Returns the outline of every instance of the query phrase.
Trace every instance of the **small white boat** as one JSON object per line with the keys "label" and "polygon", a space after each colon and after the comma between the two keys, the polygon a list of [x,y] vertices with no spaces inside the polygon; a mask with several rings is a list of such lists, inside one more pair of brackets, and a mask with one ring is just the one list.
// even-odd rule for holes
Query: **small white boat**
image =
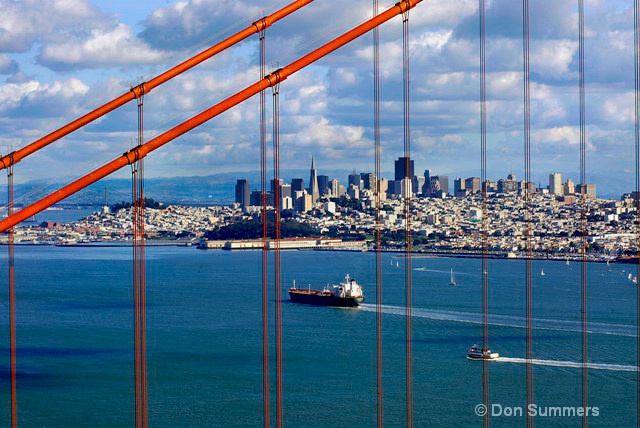
{"label": "small white boat", "polygon": [[544,270],[542,267],[540,275],[543,276],[545,276]]}
{"label": "small white boat", "polygon": [[635,284],[637,284],[637,277],[634,276],[632,279],[632,282]]}
{"label": "small white boat", "polygon": [[566,261],[566,265],[567,265],[571,264],[569,262],[569,258],[567,258]]}
{"label": "small white boat", "polygon": [[493,352],[489,349],[484,350],[480,347],[474,344],[468,351],[467,358],[471,359],[490,360],[499,358],[499,353]]}
{"label": "small white boat", "polygon": [[627,280],[632,280],[632,275],[633,274],[629,273],[627,278],[629,279]]}
{"label": "small white boat", "polygon": [[455,276],[452,269],[451,268],[450,275],[450,283],[448,283],[452,286],[456,286],[457,284],[455,278]]}
{"label": "small white boat", "polygon": [[400,262],[396,261],[396,267],[399,267],[399,263]]}

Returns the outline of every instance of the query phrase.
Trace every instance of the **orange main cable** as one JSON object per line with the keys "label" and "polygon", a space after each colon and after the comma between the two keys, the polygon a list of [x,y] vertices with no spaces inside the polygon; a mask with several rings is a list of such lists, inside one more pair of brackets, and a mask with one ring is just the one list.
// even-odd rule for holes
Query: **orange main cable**
{"label": "orange main cable", "polygon": [[275,71],[264,78],[233,95],[142,145],[134,148],[113,160],[14,214],[0,221],[0,233],[31,216],[58,202],[127,165],[132,163],[180,136],[255,95],[261,91],[282,81],[291,75],[366,33],[376,27],[422,2],[422,0],[403,0],[386,11],[367,21],[281,69]]}
{"label": "orange main cable", "polygon": [[0,158],[0,170],[15,164],[26,157],[99,118],[132,100],[140,97],[166,82],[254,34],[258,33],[276,22],[312,2],[314,0],[298,0],[283,8],[253,23],[248,27],[159,75],[133,88],[129,91],[47,135],[26,146]]}

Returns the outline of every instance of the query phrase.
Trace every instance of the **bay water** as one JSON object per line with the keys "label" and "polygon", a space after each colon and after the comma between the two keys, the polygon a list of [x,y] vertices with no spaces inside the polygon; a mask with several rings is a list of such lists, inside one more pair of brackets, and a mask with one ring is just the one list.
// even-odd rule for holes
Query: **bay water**
{"label": "bay water", "polygon": [[[32,427],[109,427],[132,426],[134,417],[132,250],[125,247],[60,247],[18,246],[16,250],[18,409],[20,425]],[[149,425],[154,427],[237,426],[262,426],[262,254],[258,251],[204,251],[189,247],[151,247],[147,249],[147,326]],[[290,251],[282,252],[283,342],[283,425],[295,427],[371,427],[376,425],[376,348],[375,253]],[[467,360],[466,351],[473,343],[482,344],[481,287],[481,259],[418,258],[413,258],[413,401],[415,426],[468,426],[482,424],[475,407],[482,402],[482,362]],[[589,405],[599,409],[590,419],[591,426],[636,426],[636,286],[626,278],[632,265],[589,263]],[[580,265],[561,261],[534,261],[534,402],[541,412],[548,407],[581,407],[581,350]],[[493,426],[524,426],[526,410],[525,353],[525,261],[492,259],[489,264],[490,347],[504,358],[489,364],[489,391]],[[383,355],[384,419],[387,426],[405,426],[405,319],[404,259],[395,253],[383,253]],[[320,288],[341,280],[347,272],[365,287],[366,303],[356,310],[291,304],[285,291],[295,280],[298,287]],[[9,422],[9,340],[7,290],[7,251],[0,253],[1,296],[0,301],[0,421]],[[271,386],[275,391],[274,309],[273,271],[270,265],[269,313]],[[537,426],[578,426],[579,416],[539,416],[535,417]],[[455,271],[457,286],[449,286],[450,269]]]}

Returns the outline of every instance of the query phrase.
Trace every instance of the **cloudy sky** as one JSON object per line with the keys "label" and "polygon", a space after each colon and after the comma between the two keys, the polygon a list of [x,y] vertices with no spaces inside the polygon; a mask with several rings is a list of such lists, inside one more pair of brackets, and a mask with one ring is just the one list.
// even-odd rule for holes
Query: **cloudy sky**
{"label": "cloudy sky", "polygon": [[[288,3],[274,0],[126,0],[0,0],[0,153],[20,148],[178,63]],[[412,151],[418,173],[427,168],[453,177],[479,175],[478,0],[425,0],[410,13]],[[291,169],[307,168],[313,154],[319,169],[373,170],[372,96],[372,40],[369,34],[283,82],[281,89],[281,113],[282,168]],[[590,182],[615,186],[614,193],[634,187],[633,142],[633,4],[632,0],[586,0],[587,169]],[[576,181],[579,168],[577,0],[537,0],[531,3],[532,151],[533,179],[546,181],[549,172],[558,171]],[[495,179],[512,172],[522,177],[522,47],[521,2],[513,0],[487,0],[488,175]],[[203,175],[259,169],[258,97],[254,98],[165,146],[147,158],[147,177]],[[158,88],[145,97],[145,138],[150,139],[259,79],[257,36],[252,38]],[[135,101],[17,164],[16,181],[77,177],[125,152],[132,145],[137,130]],[[371,16],[371,0],[351,0],[345,9],[342,2],[317,0],[267,30],[269,69],[285,65]],[[394,159],[402,154],[402,29],[399,17],[381,27],[381,72],[383,170],[392,171]],[[382,10],[394,3],[380,0]]]}

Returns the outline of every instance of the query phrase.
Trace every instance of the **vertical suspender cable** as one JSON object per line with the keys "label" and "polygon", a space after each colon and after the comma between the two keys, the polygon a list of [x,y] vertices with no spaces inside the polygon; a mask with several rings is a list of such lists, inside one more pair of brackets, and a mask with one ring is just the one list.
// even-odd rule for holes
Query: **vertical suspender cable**
{"label": "vertical suspender cable", "polygon": [[[488,351],[488,243],[487,186],[486,179],[487,168],[486,161],[487,157],[486,130],[486,39],[485,3],[484,0],[479,0],[480,38],[480,104],[481,126],[481,172],[482,194],[482,230],[481,234],[482,244],[482,301],[483,323],[483,351]],[[483,358],[483,372],[482,376],[483,394],[483,402],[485,409],[489,408],[488,362]],[[487,411],[483,416],[483,426],[489,426],[489,412]]]}
{"label": "vertical suspender cable", "polygon": [[[260,91],[260,126],[261,180],[261,201],[262,209],[261,213],[262,229],[262,329],[263,377],[263,417],[264,427],[268,428],[270,424],[269,407],[269,357],[268,300],[268,229],[267,206],[266,149],[266,109],[265,90]],[[259,32],[260,48],[260,78],[264,78],[266,74],[266,28]]]}
{"label": "vertical suspender cable", "polygon": [[133,281],[134,315],[134,369],[135,391],[135,424],[136,428],[140,428],[142,419],[141,412],[140,369],[140,363],[139,359],[140,351],[140,339],[139,335],[140,331],[139,296],[139,278],[137,274],[138,245],[136,237],[137,221],[137,207],[138,191],[137,187],[138,183],[137,176],[137,162],[131,163],[132,173],[132,223],[134,235],[133,246]]}
{"label": "vertical suspender cable", "polygon": [[[640,247],[640,219],[639,215],[640,211],[640,33],[640,0],[634,0],[634,78],[635,108],[634,134],[635,162],[635,193],[634,202],[636,210],[636,246],[635,250],[636,274],[636,278],[640,278],[640,254],[637,252]],[[636,287],[636,364],[637,368],[636,375],[636,421],[640,421],[640,287]]]}
{"label": "vertical suspender cable", "polygon": [[406,181],[404,200],[405,226],[405,269],[406,313],[406,423],[408,427],[413,427],[413,401],[412,394],[413,390],[412,361],[412,263],[411,254],[412,248],[411,225],[411,205],[413,174],[410,158],[410,108],[409,35],[409,8],[402,13],[403,21],[403,87],[404,109],[404,137],[405,183]]}
{"label": "vertical suspender cable", "polygon": [[[142,158],[137,158],[132,164],[132,221],[134,238],[133,243],[133,277],[134,299],[134,338],[135,392],[135,421],[136,427],[147,427],[147,408],[146,350],[146,315],[145,310],[146,302],[145,279],[144,228],[144,166]],[[143,94],[137,98],[138,114],[138,147],[143,146]]]}
{"label": "vertical suspender cable", "polygon": [[[529,0],[523,0],[523,81],[524,125],[524,147],[525,185],[524,192],[526,231],[526,289],[526,399],[527,407],[533,403],[533,377],[532,354],[533,335],[532,324],[532,266],[533,234],[531,198],[529,184],[531,180],[531,151],[530,128],[530,66],[529,59],[530,55],[529,44],[530,39],[529,22]],[[527,411],[527,427],[533,426],[533,416]]]}
{"label": "vertical suspender cable", "polygon": [[[15,283],[14,230],[12,226],[8,231],[8,237],[9,291],[10,325],[10,366],[11,388],[11,425],[13,428],[17,427],[17,392],[16,361],[16,330],[15,307]],[[13,163],[7,168],[8,198],[8,216],[14,214],[14,186]]]}
{"label": "vertical suspender cable", "polygon": [[[380,428],[384,425],[383,404],[383,384],[382,371],[383,363],[382,359],[383,355],[382,350],[382,264],[381,229],[380,168],[380,113],[379,104],[380,100],[379,85],[379,27],[374,27],[373,32],[374,66],[374,127],[375,187],[376,235],[376,360],[377,364],[376,371],[376,381],[377,389],[376,393],[377,425]],[[375,17],[378,13],[378,0],[373,0],[373,14]]]}
{"label": "vertical suspender cable", "polygon": [[279,149],[279,83],[272,86],[273,98],[273,142],[274,176],[275,183],[274,194],[274,266],[275,310],[276,359],[276,419],[278,428],[282,427],[283,408],[282,401],[282,305],[280,243],[280,172]]}
{"label": "vertical suspender cable", "polygon": [[[140,338],[141,386],[141,399],[143,427],[148,425],[147,381],[146,346],[146,267],[145,244],[145,203],[144,180],[144,158],[138,159],[138,189],[139,193],[138,208],[138,268],[140,291]],[[144,143],[143,99],[145,95],[141,95],[138,99],[139,128],[138,131],[138,147]]]}
{"label": "vertical suspender cable", "polygon": [[[588,196],[586,182],[586,162],[585,95],[584,54],[584,0],[578,0],[579,10],[579,93],[580,115],[580,156],[581,206],[580,214],[581,226],[581,307],[582,329],[582,366],[581,370],[582,394],[582,406],[585,410],[588,405],[588,348],[587,325],[588,309],[587,304],[588,300],[587,295],[587,202]],[[582,420],[582,427],[588,427],[588,416],[585,411]]]}

